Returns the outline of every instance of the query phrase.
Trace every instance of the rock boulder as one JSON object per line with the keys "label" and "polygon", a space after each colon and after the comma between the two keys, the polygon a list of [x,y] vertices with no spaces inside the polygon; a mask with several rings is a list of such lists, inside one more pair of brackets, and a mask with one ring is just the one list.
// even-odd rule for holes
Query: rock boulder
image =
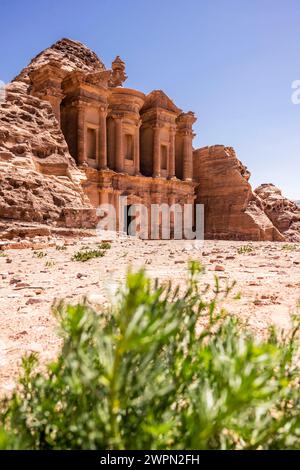
{"label": "rock boulder", "polygon": [[287,241],[296,242],[300,242],[300,207],[294,202],[288,199],[283,196],[281,190],[272,184],[263,184],[255,190],[255,194],[260,198],[264,211],[277,229],[282,233]]}
{"label": "rock boulder", "polygon": [[284,238],[265,213],[260,198],[253,192],[249,182],[250,174],[247,169],[238,159],[233,148],[219,145],[199,149],[194,151],[194,176],[199,185],[196,190],[197,196],[196,202],[204,204],[205,222],[205,238],[212,239],[253,240],[264,241],[262,240],[277,241],[285,240]]}
{"label": "rock boulder", "polygon": [[82,188],[85,177],[84,173],[78,169],[70,154],[59,124],[49,103],[30,94],[30,72],[41,65],[54,60],[59,61],[62,68],[68,71],[79,69],[91,71],[103,70],[104,66],[94,53],[80,43],[64,39],[41,53],[21,72],[19,76],[6,87],[6,93],[5,101],[0,104],[0,219],[28,221],[74,227],[94,227],[97,221],[96,214]]}

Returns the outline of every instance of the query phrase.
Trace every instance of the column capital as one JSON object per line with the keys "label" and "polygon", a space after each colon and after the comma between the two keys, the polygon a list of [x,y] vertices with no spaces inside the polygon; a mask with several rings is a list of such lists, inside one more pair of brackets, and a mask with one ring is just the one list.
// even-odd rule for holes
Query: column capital
{"label": "column capital", "polygon": [[99,109],[100,113],[107,114],[108,110],[108,106],[102,105],[103,104],[99,105]]}
{"label": "column capital", "polygon": [[78,100],[78,101],[74,103],[74,106],[78,108],[80,110],[84,110],[86,107],[86,103],[84,101]]}
{"label": "column capital", "polygon": [[161,129],[165,126],[161,123],[156,123],[152,125],[152,128],[155,129]]}
{"label": "column capital", "polygon": [[114,192],[114,189],[111,187],[99,187],[99,189],[98,187],[99,191],[103,192],[107,194]]}
{"label": "column capital", "polygon": [[191,129],[180,129],[177,131],[180,135],[184,136],[188,136],[193,138],[195,135]]}
{"label": "column capital", "polygon": [[108,115],[114,119],[115,120],[119,120],[117,121],[121,120],[121,122],[124,118],[124,114],[122,113],[117,113],[113,112],[115,113],[111,113]]}
{"label": "column capital", "polygon": [[66,95],[62,92],[61,88],[49,87],[35,93],[35,95],[39,97],[44,96],[49,96],[61,99],[62,100]]}

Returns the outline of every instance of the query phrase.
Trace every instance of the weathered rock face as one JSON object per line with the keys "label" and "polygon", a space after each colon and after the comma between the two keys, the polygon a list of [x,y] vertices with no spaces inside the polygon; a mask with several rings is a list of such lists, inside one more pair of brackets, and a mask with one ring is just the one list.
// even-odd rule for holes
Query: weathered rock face
{"label": "weathered rock face", "polygon": [[253,192],[249,182],[250,174],[245,166],[238,160],[234,151],[231,147],[217,146],[207,147],[194,151],[194,177],[199,183],[197,190],[197,203],[204,204],[205,216],[205,237],[209,239],[261,240],[283,240],[284,238],[266,215],[261,202],[257,195]]}
{"label": "weathered rock face", "polygon": [[[96,212],[90,201],[96,206],[100,201],[114,198],[114,187],[128,191],[133,199],[137,196],[146,198],[147,205],[152,202],[152,176],[164,176],[155,187],[168,203],[170,194],[180,203],[193,199],[194,187],[192,165],[192,124],[196,120],[192,112],[177,115],[180,111],[162,91],[151,92],[142,109],[142,120],[147,124],[139,137],[139,110],[145,97],[141,92],[119,88],[126,78],[125,65],[118,56],[112,64],[112,71],[106,69],[95,53],[82,44],[68,39],[62,39],[38,55],[21,72],[6,89],[6,99],[0,106],[0,236],[7,233],[7,226],[14,221],[17,228],[23,223],[28,233],[28,224],[81,228],[95,227],[97,221]],[[194,151],[194,178],[199,184],[196,190],[197,202],[205,204],[205,233],[207,238],[246,240],[283,240],[300,241],[300,210],[296,204],[284,198],[279,190],[272,185],[264,185],[253,192],[249,182],[250,173],[237,158],[232,148],[221,146],[213,146]],[[126,160],[122,151],[122,127],[120,117],[125,118],[125,131],[135,138],[135,145],[128,144],[128,148],[132,147],[136,156]],[[161,166],[160,152],[156,152],[153,159],[152,144],[159,148],[160,137],[171,157],[168,165]],[[72,115],[76,96],[83,97],[89,118],[94,127],[87,129],[79,100],[77,114]],[[97,152],[95,125],[101,135],[102,150]],[[148,121],[153,124],[158,118],[162,119],[149,138]],[[70,154],[61,126],[68,140],[72,154],[83,170],[79,169]],[[138,180],[140,159],[145,180]],[[108,108],[110,113],[108,134],[106,129]],[[93,131],[87,146],[87,130]],[[139,157],[140,146],[143,158]],[[88,160],[92,160],[91,169]],[[145,197],[145,188],[149,188]],[[117,157],[115,148],[119,149]]]}
{"label": "weathered rock face", "polygon": [[283,196],[281,190],[272,184],[263,184],[255,190],[255,194],[258,195],[262,203],[264,211],[277,229],[283,234],[286,240],[294,242],[300,242],[300,207],[294,202],[288,199]]}
{"label": "weathered rock face", "polygon": [[86,176],[76,166],[69,153],[68,147],[52,109],[50,103],[30,95],[30,85],[29,72],[40,65],[54,59],[60,61],[62,67],[69,71],[76,68],[92,71],[105,68],[95,54],[79,43],[63,39],[36,57],[6,89],[6,101],[0,105],[0,218],[48,223],[74,227],[93,227],[96,222],[95,212],[80,185]]}
{"label": "weathered rock face", "polygon": [[22,70],[15,80],[25,82],[30,85],[30,79],[29,74],[34,70],[53,61],[55,61],[59,63],[62,70],[69,72],[77,69],[86,72],[96,72],[105,70],[105,67],[96,54],[83,44],[79,42],[64,38],[63,38],[36,56],[27,67]]}

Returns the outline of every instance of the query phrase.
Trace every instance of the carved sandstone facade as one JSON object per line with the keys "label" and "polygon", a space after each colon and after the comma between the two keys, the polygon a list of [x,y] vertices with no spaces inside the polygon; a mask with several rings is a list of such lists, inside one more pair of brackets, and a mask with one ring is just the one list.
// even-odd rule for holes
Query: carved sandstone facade
{"label": "carved sandstone facade", "polygon": [[78,166],[86,173],[85,191],[94,207],[107,203],[114,205],[118,215],[120,196],[127,196],[128,205],[135,203],[142,203],[148,207],[152,204],[178,204],[193,203],[195,198],[193,175],[193,152],[192,141],[194,136],[192,127],[196,119],[192,112],[183,113],[162,90],[154,90],[146,96],[142,92],[121,86],[126,77],[124,63],[118,56],[112,64],[112,70],[102,70],[95,72],[86,72],[79,70],[68,72],[61,69],[60,63],[53,60],[35,69],[29,73],[32,94],[50,102],[57,120],[60,124],[71,154]]}
{"label": "carved sandstone facade", "polygon": [[192,112],[183,113],[163,91],[157,90],[147,94],[123,86],[126,76],[124,63],[119,56],[113,61],[111,69],[107,70],[97,55],[79,42],[63,38],[36,56],[6,88],[6,101],[0,104],[0,232],[14,221],[69,227],[95,227],[97,220],[95,208],[102,203],[112,203],[116,208],[120,231],[125,229],[122,216],[118,211],[120,196],[127,196],[127,204],[142,203],[148,206],[153,203],[182,204],[195,202],[204,204],[206,238],[249,240],[296,240],[299,229],[299,211],[275,192],[262,190],[253,191],[249,182],[250,174],[236,156],[232,148],[218,145],[194,150],[192,145],[195,117]]}

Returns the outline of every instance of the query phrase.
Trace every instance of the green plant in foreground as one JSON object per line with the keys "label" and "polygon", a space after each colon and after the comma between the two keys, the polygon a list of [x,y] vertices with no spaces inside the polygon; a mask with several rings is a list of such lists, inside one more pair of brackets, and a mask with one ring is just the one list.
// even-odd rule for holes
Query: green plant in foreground
{"label": "green plant in foreground", "polygon": [[58,303],[53,310],[59,320],[63,339],[62,350],[56,361],[49,365],[45,374],[36,370],[37,358],[35,354],[23,359],[23,371],[18,388],[10,398],[1,402],[0,428],[0,447],[8,449],[300,449],[300,418],[299,369],[297,365],[299,323],[295,323],[293,330],[288,336],[278,336],[273,327],[266,339],[260,341],[221,308],[222,299],[230,293],[231,286],[221,288],[217,280],[210,301],[207,289],[203,292],[198,278],[201,268],[197,263],[191,263],[189,280],[184,291],[149,280],[143,271],[128,274],[124,288],[118,294],[112,307],[94,310],[86,303],[74,306]]}
{"label": "green plant in foreground", "polygon": [[244,245],[240,247],[237,250],[238,254],[245,254],[253,252],[254,250],[253,246],[249,245]]}
{"label": "green plant in foreground", "polygon": [[0,252],[0,257],[7,257],[7,254],[5,252],[1,251]]}

